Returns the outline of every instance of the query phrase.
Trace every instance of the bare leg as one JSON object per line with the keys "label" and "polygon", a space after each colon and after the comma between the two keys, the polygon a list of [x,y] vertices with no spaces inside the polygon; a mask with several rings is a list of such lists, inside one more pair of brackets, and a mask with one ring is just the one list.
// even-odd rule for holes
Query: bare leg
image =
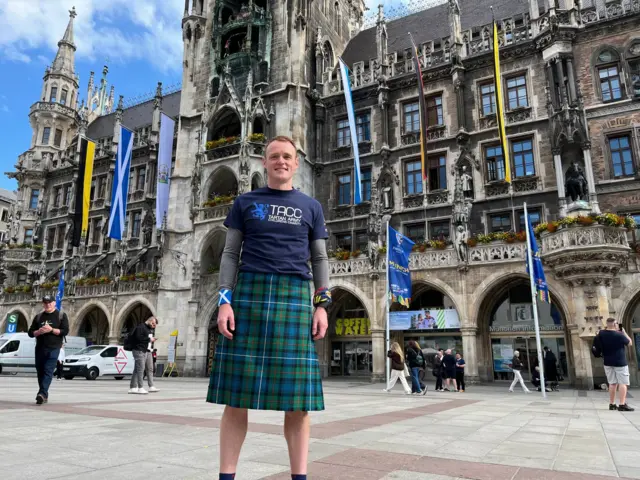
{"label": "bare leg", "polygon": [[310,419],[308,412],[300,411],[294,411],[292,412],[285,412],[284,429],[284,435],[287,442],[290,460],[291,471],[292,475],[306,475],[307,471],[308,456],[310,432]]}
{"label": "bare leg", "polygon": [[226,406],[222,418],[220,426],[220,473],[235,473],[242,445],[246,436],[248,424],[248,413],[247,409],[242,409]]}
{"label": "bare leg", "polygon": [[626,403],[627,389],[627,385],[622,384],[618,384],[618,393],[620,405],[625,405]]}
{"label": "bare leg", "polygon": [[[615,399],[617,387],[619,385],[615,384],[610,384],[609,387],[610,400],[610,404],[615,404]],[[625,391],[625,395],[626,397],[626,393]]]}
{"label": "bare leg", "polygon": [[457,385],[457,381],[456,379],[452,379],[454,387],[454,391],[457,391],[458,390]]}

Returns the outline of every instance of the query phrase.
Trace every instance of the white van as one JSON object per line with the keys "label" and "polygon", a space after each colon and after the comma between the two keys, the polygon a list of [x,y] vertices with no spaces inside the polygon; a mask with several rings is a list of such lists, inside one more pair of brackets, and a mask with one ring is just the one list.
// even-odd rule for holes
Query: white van
{"label": "white van", "polygon": [[77,376],[82,376],[89,380],[94,380],[101,376],[112,376],[118,380],[122,380],[125,375],[132,375],[135,362],[131,351],[125,351],[124,347],[116,345],[92,345],[71,356],[67,354],[63,366],[63,374],[64,378],[70,380]]}
{"label": "white van", "polygon": [[[0,334],[0,373],[4,372],[11,373],[35,373],[35,353],[36,339],[29,337],[27,333]],[[86,347],[86,339],[82,337],[75,337],[67,336],[64,345],[65,351],[65,355],[76,353]]]}

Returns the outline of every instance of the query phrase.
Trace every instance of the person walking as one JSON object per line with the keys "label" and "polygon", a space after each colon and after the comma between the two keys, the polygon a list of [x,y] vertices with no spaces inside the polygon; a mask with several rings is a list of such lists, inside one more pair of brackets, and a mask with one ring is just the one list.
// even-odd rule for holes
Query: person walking
{"label": "person walking", "polygon": [[440,348],[434,359],[434,367],[432,373],[436,378],[435,391],[440,392],[444,391],[443,386],[443,368],[442,361],[444,356],[444,352],[442,348]]}
{"label": "person walking", "polygon": [[[631,412],[635,409],[626,404],[627,390],[629,383],[629,373],[628,364],[626,356],[626,347],[632,344],[632,340],[621,325],[619,326],[614,318],[608,318],[606,322],[606,329],[598,332],[597,336],[600,342],[605,371],[609,385],[609,391],[610,397],[609,410],[614,410]],[[619,403],[615,404],[616,390],[618,391]]]}
{"label": "person walking", "polygon": [[[134,367],[134,371],[131,378],[130,385],[129,394],[148,394],[148,391],[143,388],[144,375],[147,364],[147,355],[149,352],[149,345],[156,341],[153,335],[153,333],[158,323],[157,318],[152,316],[143,323],[136,326],[131,334],[132,352],[135,362]],[[153,385],[152,375],[147,376],[150,387]]]}
{"label": "person walking", "polygon": [[[212,365],[207,402],[225,405],[220,427],[220,480],[234,479],[240,453],[247,431],[249,409],[283,411],[284,415],[284,434],[288,447],[292,478],[296,480],[306,480],[311,425],[308,412],[325,410],[319,362],[314,342],[323,338],[328,328],[327,309],[331,302],[328,259],[326,248],[328,234],[321,204],[293,187],[293,178],[300,162],[294,141],[290,137],[278,136],[266,143],[263,163],[267,178],[267,185],[237,197],[224,223],[228,230],[220,267],[218,329],[223,337],[217,345]],[[311,294],[311,279],[315,286],[315,293]]]}
{"label": "person walking", "polygon": [[48,294],[42,297],[43,311],[35,316],[28,331],[28,337],[36,338],[35,361],[39,388],[36,398],[36,403],[40,405],[48,402],[50,387],[64,337],[69,333],[69,322],[66,314],[56,309],[55,299]]}
{"label": "person walking", "polygon": [[452,353],[452,349],[447,349],[442,359],[442,363],[444,371],[444,376],[446,383],[445,391],[450,391],[450,382],[453,381],[453,391],[456,392],[457,390],[456,373],[456,359]]}
{"label": "person walking", "polygon": [[57,361],[57,367],[56,365],[55,373],[57,380],[62,380],[63,374],[63,366],[65,359],[65,355],[64,344],[63,344],[60,349]]}
{"label": "person walking", "polygon": [[421,348],[417,341],[413,340],[408,341],[407,354],[407,358],[412,380],[412,393],[425,394],[426,392],[426,386],[422,389],[419,376],[420,369],[424,367],[425,363]]}
{"label": "person walking", "polygon": [[391,345],[387,355],[391,360],[391,368],[388,386],[382,391],[389,392],[394,387],[398,379],[400,380],[406,394],[411,394],[412,392],[405,378],[406,367],[404,355],[400,346],[397,342],[393,342]]}
{"label": "person walking", "polygon": [[155,387],[154,380],[155,369],[154,364],[154,359],[153,355],[155,339],[155,330],[153,330],[149,339],[147,346],[147,351],[145,359],[145,363],[144,374],[146,377],[148,385],[148,393],[154,393],[159,392],[159,389]]}
{"label": "person walking", "polygon": [[522,377],[521,372],[523,365],[522,361],[520,359],[520,354],[519,350],[515,350],[514,355],[512,359],[512,370],[514,374],[514,379],[509,389],[509,392],[512,393],[515,386],[518,381],[521,385],[525,393],[530,393],[530,390],[526,386]]}
{"label": "person walking", "polygon": [[465,369],[465,361],[461,353],[456,353],[456,377],[457,387],[459,392],[465,392],[465,383],[464,379]]}

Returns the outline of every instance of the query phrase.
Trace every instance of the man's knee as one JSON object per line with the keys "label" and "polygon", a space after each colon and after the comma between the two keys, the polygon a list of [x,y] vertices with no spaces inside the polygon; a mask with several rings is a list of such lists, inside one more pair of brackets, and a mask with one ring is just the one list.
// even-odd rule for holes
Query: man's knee
{"label": "man's knee", "polygon": [[293,421],[301,421],[305,419],[308,415],[308,412],[304,411],[289,411],[285,412],[285,418],[290,420]]}
{"label": "man's knee", "polygon": [[248,416],[248,409],[244,408],[239,408],[230,406],[226,406],[225,409],[225,414],[235,417],[239,418]]}

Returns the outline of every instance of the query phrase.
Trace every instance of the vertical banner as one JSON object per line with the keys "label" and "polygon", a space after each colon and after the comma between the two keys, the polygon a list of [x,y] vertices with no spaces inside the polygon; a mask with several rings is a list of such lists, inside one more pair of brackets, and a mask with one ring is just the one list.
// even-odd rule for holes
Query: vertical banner
{"label": "vertical banner", "polygon": [[161,230],[164,218],[168,211],[170,184],[170,178],[173,148],[175,121],[163,113],[161,113],[161,118],[158,157],[156,198],[156,228]]}
{"label": "vertical banner", "polygon": [[74,216],[74,227],[72,241],[72,246],[79,247],[82,238],[86,236],[88,228],[88,219],[90,204],[91,185],[95,152],[95,143],[89,140],[84,137],[80,137],[80,154],[78,176],[76,182],[75,211]]}
{"label": "vertical banner", "polygon": [[500,140],[501,146],[503,151],[503,155],[505,168],[505,181],[511,183],[511,179],[510,158],[505,126],[504,107],[503,103],[504,99],[500,69],[499,46],[499,42],[497,24],[494,18],[493,25],[493,39],[494,61],[494,75],[495,85],[496,107],[496,116]]}
{"label": "vertical banner", "polygon": [[354,186],[354,204],[360,204],[362,201],[361,186],[361,173],[359,155],[357,130],[356,125],[354,108],[349,78],[349,69],[340,57],[339,62],[347,111],[351,140],[351,145],[353,150],[354,160],[354,169],[355,173]]}
{"label": "vertical banner", "polygon": [[420,140],[422,174],[423,180],[427,180],[426,158],[427,150],[427,126],[428,128],[426,105],[424,91],[424,84],[418,55],[418,51],[413,38],[409,32],[412,46],[414,68],[417,76],[417,80],[419,101],[419,118]]}
{"label": "vertical banner", "polygon": [[178,330],[174,330],[170,335],[167,354],[167,361],[171,364],[175,363],[178,332]]}
{"label": "vertical banner", "polygon": [[395,302],[409,308],[411,300],[412,290],[412,286],[409,265],[409,257],[411,253],[414,242],[409,239],[395,230],[389,224],[388,229],[388,261],[389,295],[391,303]]}
{"label": "vertical banner", "polygon": [[64,297],[65,279],[65,268],[63,265],[63,267],[60,274],[58,288],[55,299],[56,303],[56,309],[60,311],[61,310],[63,295]]}
{"label": "vertical banner", "polygon": [[17,331],[18,322],[19,318],[19,314],[17,313],[12,313],[7,315],[6,329],[6,333],[16,333]]}
{"label": "vertical banner", "polygon": [[536,288],[537,299],[542,302],[550,304],[548,287],[539,251],[529,215],[525,211],[526,221],[526,227],[528,231],[529,244],[528,247],[531,252],[531,266],[527,260],[527,273],[533,276],[534,283]]}
{"label": "vertical banner", "polygon": [[118,146],[115,170],[112,189],[111,208],[108,226],[108,237],[121,241],[124,233],[129,182],[129,177],[133,143],[133,132],[121,126],[120,129],[120,140]]}

